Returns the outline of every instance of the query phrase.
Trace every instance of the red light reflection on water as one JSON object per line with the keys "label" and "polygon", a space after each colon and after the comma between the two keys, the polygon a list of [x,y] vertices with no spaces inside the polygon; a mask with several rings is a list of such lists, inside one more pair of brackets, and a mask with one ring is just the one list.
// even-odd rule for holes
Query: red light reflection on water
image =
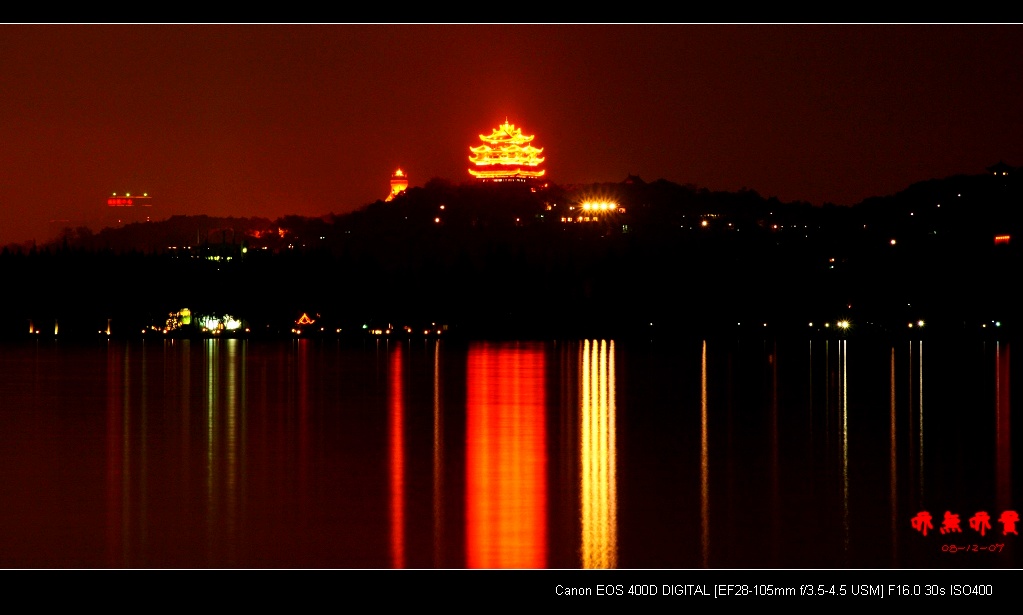
{"label": "red light reflection on water", "polygon": [[542,348],[519,344],[503,345],[482,344],[469,348],[467,369],[466,480],[466,567],[471,568],[545,568],[547,563],[547,501],[544,375],[545,362]]}
{"label": "red light reflection on water", "polygon": [[1009,366],[1010,355],[1008,343],[999,342],[996,348],[996,492],[997,503],[1001,507],[1008,507],[1011,503],[1011,444]]}
{"label": "red light reflection on water", "polygon": [[404,538],[404,508],[405,504],[404,489],[404,425],[403,421],[404,403],[402,348],[399,343],[390,355],[389,386],[390,408],[389,417],[390,483],[391,549],[391,568],[405,568]]}

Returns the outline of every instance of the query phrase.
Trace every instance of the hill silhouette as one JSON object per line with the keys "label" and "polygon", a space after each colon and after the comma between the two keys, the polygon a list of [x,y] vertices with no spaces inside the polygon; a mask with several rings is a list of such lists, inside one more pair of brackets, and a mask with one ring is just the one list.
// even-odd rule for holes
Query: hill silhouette
{"label": "hill silhouette", "polygon": [[[377,201],[349,214],[276,219],[185,216],[100,230],[68,229],[55,242],[25,250],[10,245],[0,253],[8,299],[0,310],[0,335],[17,336],[35,323],[61,322],[61,333],[94,334],[110,321],[118,331],[139,332],[185,306],[195,312],[232,314],[244,319],[253,334],[287,334],[300,314],[315,314],[325,330],[356,331],[378,326],[421,328],[441,324],[469,336],[669,335],[711,331],[807,331],[844,318],[855,322],[859,330],[900,331],[920,319],[940,330],[970,330],[989,322],[1008,323],[1020,306],[1009,286],[1020,265],[1020,191],[1016,175],[996,176],[990,173],[919,182],[896,194],[871,198],[851,207],[779,201],[749,190],[718,192],[661,180],[648,183],[631,175],[624,182],[566,186],[518,184],[455,184],[439,179],[408,189],[390,202]],[[613,210],[586,211],[585,202],[614,202]]]}

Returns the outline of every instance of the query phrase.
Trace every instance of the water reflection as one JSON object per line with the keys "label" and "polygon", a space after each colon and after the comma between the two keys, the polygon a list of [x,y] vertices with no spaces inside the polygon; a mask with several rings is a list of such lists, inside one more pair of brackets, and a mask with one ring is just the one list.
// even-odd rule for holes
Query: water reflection
{"label": "water reflection", "polygon": [[896,537],[899,529],[898,522],[901,515],[898,505],[898,455],[897,422],[896,352],[894,346],[890,349],[889,372],[889,436],[888,440],[890,448],[889,463],[889,513],[890,521],[889,532],[893,539],[889,541],[890,547],[890,562],[892,566],[896,566],[898,553]]}
{"label": "water reflection", "polygon": [[122,390],[125,377],[123,364],[125,360],[120,347],[115,347],[107,354],[106,379],[106,439],[105,443],[106,455],[106,524],[107,554],[106,565],[112,567],[122,567],[127,565],[126,540],[127,529],[124,525],[126,518],[124,514],[126,495],[123,470],[126,465],[125,453],[126,445],[125,437],[127,416],[124,409],[127,405],[122,398]]}
{"label": "water reflection", "polygon": [[700,379],[701,385],[701,436],[700,459],[700,498],[701,506],[700,510],[701,530],[701,565],[704,569],[710,566],[710,479],[709,472],[710,466],[708,420],[707,352],[707,343],[705,339],[702,343]]}
{"label": "water reflection", "polygon": [[[14,567],[126,567],[539,568],[1012,567],[1018,560],[1016,534],[1004,533],[1020,499],[1014,471],[1010,344],[996,340],[852,340],[702,340],[674,345],[596,340],[454,344],[387,340],[350,345],[306,338],[277,343],[222,339],[71,346],[55,340],[0,348],[0,519],[11,531],[0,537],[0,563]],[[991,526],[983,541],[1005,543],[1004,551],[968,558],[947,553],[954,534],[940,532],[947,513],[963,520],[955,538],[982,543],[968,520],[988,512]],[[926,536],[911,523],[919,512],[934,522]]]}
{"label": "water reflection", "polygon": [[581,344],[579,365],[580,377],[580,459],[582,547],[582,568],[615,568],[617,564],[617,489],[615,374],[614,341],[586,340]]}
{"label": "water reflection", "polygon": [[432,498],[433,524],[433,567],[442,568],[446,558],[445,539],[445,483],[444,479],[445,471],[445,457],[444,418],[441,390],[441,363],[440,340],[434,340],[431,347],[433,363],[432,375],[433,457],[433,494]]}
{"label": "water reflection", "polygon": [[995,376],[996,440],[996,504],[999,510],[1008,510],[1013,507],[1012,496],[1011,446],[1010,395],[1010,355],[1008,343],[1000,343],[996,344],[995,363]]}
{"label": "water reflection", "polygon": [[470,347],[467,360],[466,450],[466,565],[470,568],[545,568],[547,564],[547,480],[545,381],[545,353],[541,346],[530,344],[506,346],[479,344]]}
{"label": "water reflection", "polygon": [[205,340],[205,396],[205,443],[206,556],[209,561],[220,561],[226,566],[236,566],[238,560],[240,488],[244,481],[240,460],[243,454],[244,432],[243,408],[245,401],[243,392],[245,388],[244,340],[233,339],[217,340]]}
{"label": "water reflection", "polygon": [[391,568],[405,568],[405,516],[405,465],[404,370],[401,344],[396,344],[390,354],[389,393],[389,422],[390,478]]}

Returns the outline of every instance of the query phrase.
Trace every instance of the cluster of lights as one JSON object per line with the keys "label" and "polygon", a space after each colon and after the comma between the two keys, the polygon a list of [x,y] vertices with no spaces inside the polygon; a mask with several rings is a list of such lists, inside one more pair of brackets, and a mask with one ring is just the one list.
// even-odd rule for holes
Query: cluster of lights
{"label": "cluster of lights", "polygon": [[[390,336],[396,329],[389,324],[386,328],[374,328],[370,329],[368,325],[364,324],[361,328],[369,334],[375,336]],[[422,335],[426,336],[433,335],[440,336],[446,328],[446,326],[435,323],[431,323],[431,328],[426,328],[422,329]],[[419,330],[407,325],[406,325],[400,328],[406,334],[410,335]]]}
{"label": "cluster of lights", "polygon": [[[112,197],[107,198],[107,205],[114,207],[130,207],[135,205],[134,199],[142,199],[149,200],[148,193],[143,193],[142,197],[132,197],[131,193],[127,193],[122,197],[118,197],[116,193],[112,193]],[[149,203],[143,201],[142,205],[149,206]]]}
{"label": "cluster of lights", "polygon": [[603,201],[594,202],[586,201],[581,204],[581,208],[585,211],[590,212],[614,212],[618,211],[618,204],[613,202]]}
{"label": "cluster of lights", "polygon": [[[851,326],[851,322],[848,320],[842,319],[844,320],[839,320],[834,323],[836,328],[844,330],[848,330]],[[831,328],[831,322],[825,322],[823,326],[826,328]],[[810,321],[809,326],[813,328],[814,323]]]}
{"label": "cluster of lights", "polygon": [[569,223],[576,222],[596,222],[601,220],[598,216],[579,216],[575,218],[570,216],[568,217],[561,217],[561,222],[565,222]]}
{"label": "cluster of lights", "polygon": [[243,328],[243,322],[227,314],[222,316],[208,315],[199,317],[199,322],[204,332],[209,332],[215,334],[224,331],[235,331]]}
{"label": "cluster of lights", "polygon": [[[301,335],[303,333],[302,329],[296,327],[291,330],[293,334],[297,335]],[[320,327],[318,332],[325,332],[325,327]],[[342,329],[338,328],[337,328],[335,332],[340,334],[341,330]]]}
{"label": "cluster of lights", "polygon": [[164,331],[165,333],[179,328],[183,326],[191,324],[191,311],[187,307],[177,312],[173,312],[169,314]]}

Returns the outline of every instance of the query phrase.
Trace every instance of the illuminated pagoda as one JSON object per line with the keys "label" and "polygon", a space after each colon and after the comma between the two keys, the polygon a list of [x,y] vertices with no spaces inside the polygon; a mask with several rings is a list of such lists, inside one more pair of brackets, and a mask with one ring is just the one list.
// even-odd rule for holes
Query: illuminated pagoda
{"label": "illuminated pagoda", "polygon": [[408,181],[407,176],[403,170],[399,168],[395,171],[390,180],[390,185],[391,189],[390,194],[386,197],[385,202],[389,202],[408,188]]}
{"label": "illuminated pagoda", "polygon": [[546,171],[538,167],[545,159],[539,156],[544,150],[531,145],[535,135],[523,135],[521,129],[510,123],[506,119],[505,123],[488,135],[479,134],[482,145],[469,148],[471,153],[469,160],[474,166],[467,171],[480,181],[512,181],[523,182],[542,177]]}

